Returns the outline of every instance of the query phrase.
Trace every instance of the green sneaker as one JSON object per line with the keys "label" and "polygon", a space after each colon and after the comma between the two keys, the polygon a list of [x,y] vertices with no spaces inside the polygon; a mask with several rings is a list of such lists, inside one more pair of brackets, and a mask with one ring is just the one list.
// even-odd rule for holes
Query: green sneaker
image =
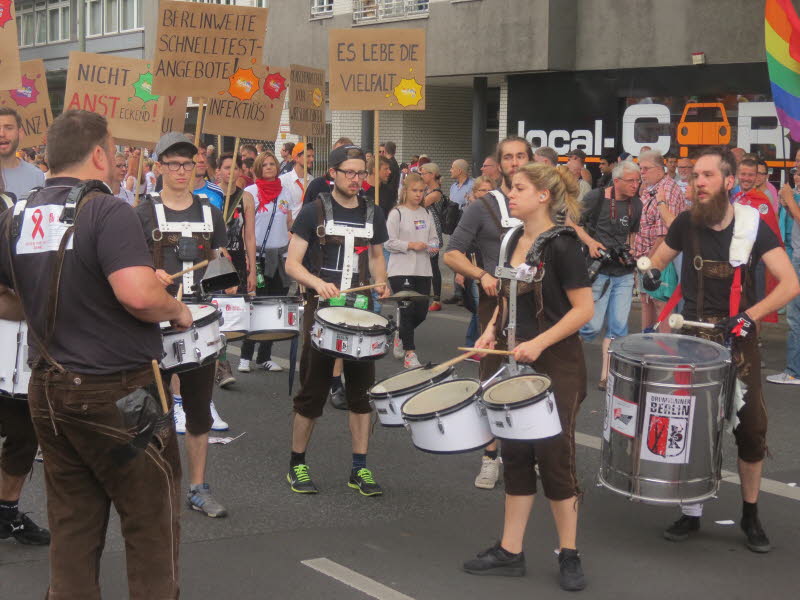
{"label": "green sneaker", "polygon": [[351,472],[350,478],[348,484],[349,488],[357,489],[359,493],[365,496],[378,496],[383,494],[381,487],[375,482],[371,471],[366,468],[361,468],[356,471]]}
{"label": "green sneaker", "polygon": [[286,477],[287,481],[294,492],[304,494],[314,494],[318,493],[318,490],[311,479],[308,473],[308,465],[304,464],[292,466]]}

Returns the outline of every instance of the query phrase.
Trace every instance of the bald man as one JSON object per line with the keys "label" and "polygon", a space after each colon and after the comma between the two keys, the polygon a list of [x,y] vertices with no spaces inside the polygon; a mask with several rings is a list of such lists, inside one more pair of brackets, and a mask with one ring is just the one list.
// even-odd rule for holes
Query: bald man
{"label": "bald man", "polygon": [[451,177],[455,180],[450,189],[450,200],[456,203],[463,209],[466,205],[468,197],[472,189],[474,180],[469,176],[469,164],[464,159],[457,159],[452,164],[450,171]]}

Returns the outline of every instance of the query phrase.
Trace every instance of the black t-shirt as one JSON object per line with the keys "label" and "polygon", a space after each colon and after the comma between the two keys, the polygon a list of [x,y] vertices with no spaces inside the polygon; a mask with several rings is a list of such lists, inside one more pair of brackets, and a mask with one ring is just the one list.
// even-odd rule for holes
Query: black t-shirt
{"label": "black t-shirt", "polygon": [[[542,282],[542,295],[544,307],[543,317],[546,329],[560,320],[572,307],[566,292],[573,289],[591,287],[580,242],[572,235],[560,235],[549,242],[543,254],[545,273]],[[517,307],[517,341],[531,340],[541,333],[538,322],[534,300],[534,292],[519,295]],[[513,254],[513,248],[509,250],[509,255]]]}
{"label": "black t-shirt", "polygon": [[[681,276],[681,286],[685,302],[683,314],[687,319],[697,319],[696,303],[698,278],[694,266],[694,249],[691,231],[692,227],[690,211],[685,211],[676,217],[669,229],[665,241],[669,247],[684,254]],[[722,232],[705,227],[699,229],[700,250],[704,260],[728,261],[735,219]],[[706,277],[704,283],[704,304],[703,311],[705,316],[727,316],[729,312],[729,301],[733,279],[714,279]],[[780,246],[780,242],[765,222],[760,219],[756,240],[753,247],[750,272],[746,280],[754,281],[754,270],[763,255],[771,250]],[[755,290],[743,281],[744,291],[741,307],[744,311],[755,303]]]}
{"label": "black t-shirt", "polygon": [[[54,334],[48,352],[68,370],[90,374],[110,374],[144,367],[163,353],[159,324],[142,322],[131,315],[118,301],[107,278],[116,271],[130,267],[153,266],[151,256],[142,238],[138,219],[129,204],[109,194],[90,199],[79,212],[72,244],[65,253]],[[63,205],[69,192],[80,180],[61,177],[48,179],[43,190],[31,198],[24,214],[14,260],[20,295],[31,327],[43,338],[53,266],[64,225],[59,222]],[[7,250],[6,219],[11,218],[14,211],[6,211],[0,219],[0,283],[13,288]],[[39,355],[36,344],[29,340],[30,363]]]}
{"label": "black t-shirt", "polygon": [[[389,192],[390,186],[381,182],[379,200],[379,205],[384,215],[388,215],[392,209],[396,206],[397,200],[396,193],[394,199]],[[370,189],[363,192],[363,197],[374,204],[375,196],[375,188],[373,185]]]}
{"label": "black t-shirt", "polygon": [[[398,163],[395,157],[389,158],[390,175],[387,184],[388,188],[386,198],[391,201],[392,206],[396,205],[398,198],[401,175],[401,171]],[[384,194],[383,188],[381,188],[381,195]],[[389,214],[386,210],[384,214]]]}
{"label": "black t-shirt", "polygon": [[333,181],[327,173],[324,176],[313,179],[307,186],[303,199],[304,204],[309,203],[316,199],[320,193],[330,193],[333,186]]}
{"label": "black t-shirt", "polygon": [[[588,234],[608,248],[618,248],[628,243],[630,233],[638,232],[642,211],[641,199],[637,196],[629,200],[613,200],[615,189],[611,188],[612,199],[605,199],[605,188],[599,188],[590,191],[584,197],[583,202],[584,208],[581,221],[582,225],[586,227]],[[617,277],[633,272],[634,267],[627,268],[616,260],[609,264],[605,264],[600,268],[600,273],[610,276]]]}
{"label": "black t-shirt", "polygon": [[[317,232],[318,217],[317,208],[314,203],[308,203],[303,206],[292,228],[292,233],[296,234],[309,243],[309,247],[304,258],[303,265],[311,271],[310,255],[319,247]],[[318,276],[326,282],[340,285],[343,265],[343,245],[325,244],[322,248],[322,269]],[[350,209],[343,207],[333,199],[333,216],[335,224],[363,227],[366,219],[366,202],[361,200],[358,207]],[[382,244],[388,240],[388,233],[384,214],[379,205],[375,207],[373,217],[373,235],[371,239],[371,245],[377,245]],[[357,256],[353,256],[353,263],[354,275],[357,271],[358,265]]]}

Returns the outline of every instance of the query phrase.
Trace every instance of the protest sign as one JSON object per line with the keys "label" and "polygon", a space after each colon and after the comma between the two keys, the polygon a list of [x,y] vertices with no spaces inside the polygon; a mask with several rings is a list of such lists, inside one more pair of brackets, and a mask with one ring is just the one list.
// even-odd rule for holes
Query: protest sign
{"label": "protest sign", "polygon": [[154,72],[153,90],[160,94],[186,95],[196,97],[209,97],[215,95],[240,68],[250,66],[253,60],[261,63],[266,32],[268,9],[258,8],[163,0],[159,7],[153,66]]}
{"label": "protest sign", "polygon": [[15,88],[5,91],[0,91],[0,106],[12,108],[21,116],[24,135],[21,144],[25,147],[37,146],[44,143],[46,131],[53,119],[44,64],[40,58],[21,63],[22,75]]}
{"label": "protest sign", "polygon": [[255,65],[250,68],[238,70],[230,79],[225,87],[208,98],[203,126],[204,133],[268,140],[276,139],[287,88],[288,69],[279,67]]}
{"label": "protest sign", "polygon": [[110,131],[117,142],[135,145],[152,144],[160,138],[164,98],[152,93],[152,76],[150,62],[145,60],[78,52],[71,52],[69,59],[64,105],[64,110],[81,109],[97,113],[108,119]]}
{"label": "protest sign", "polygon": [[329,36],[330,105],[333,110],[424,110],[426,94],[425,30],[419,29],[386,29],[361,28],[357,29],[331,30]]}
{"label": "protest sign", "polygon": [[162,134],[174,131],[179,132],[183,132],[185,123],[187,102],[187,96],[164,96],[164,110],[162,114],[161,129]]}
{"label": "protest sign", "polygon": [[289,94],[289,120],[291,133],[301,136],[324,137],[326,133],[325,120],[325,71],[299,65],[290,65]]}
{"label": "protest sign", "polygon": [[14,2],[10,0],[0,0],[0,90],[12,89],[18,85],[22,76],[18,46],[18,35],[15,14]]}

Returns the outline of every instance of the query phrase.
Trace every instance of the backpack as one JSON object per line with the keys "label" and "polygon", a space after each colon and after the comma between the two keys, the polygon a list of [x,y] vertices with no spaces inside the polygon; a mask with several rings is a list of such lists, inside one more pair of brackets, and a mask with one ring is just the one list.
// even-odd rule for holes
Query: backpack
{"label": "backpack", "polygon": [[457,227],[463,212],[461,206],[454,202],[450,201],[444,194],[442,201],[444,204],[442,223],[442,232],[451,236]]}

